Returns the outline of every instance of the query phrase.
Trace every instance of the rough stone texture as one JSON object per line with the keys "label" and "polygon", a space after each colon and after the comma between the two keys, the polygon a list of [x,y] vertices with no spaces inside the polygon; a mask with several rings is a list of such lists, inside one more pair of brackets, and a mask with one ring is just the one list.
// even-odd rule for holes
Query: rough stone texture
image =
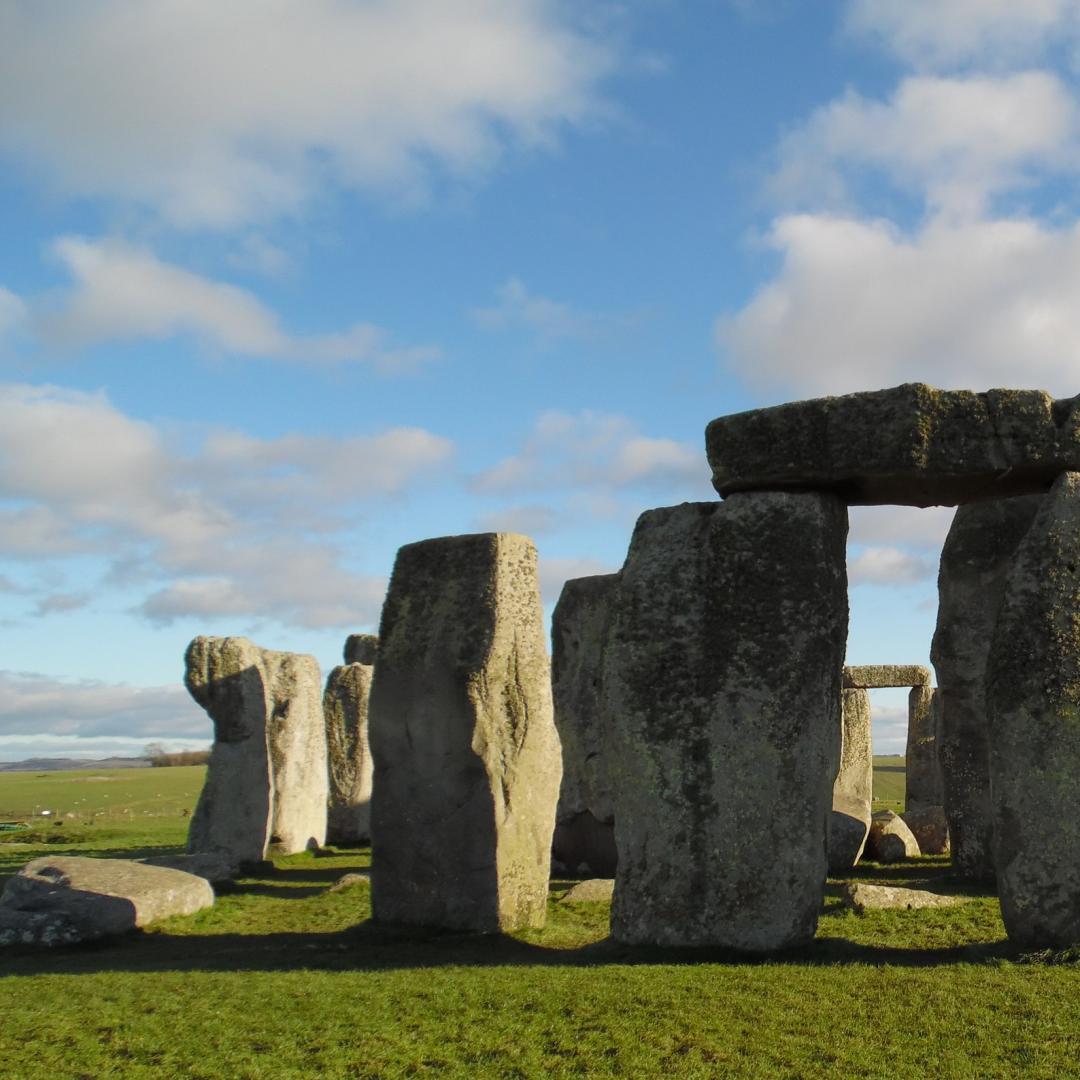
{"label": "rough stone texture", "polygon": [[857,883],[848,883],[841,889],[841,898],[844,905],[860,913],[869,910],[894,909],[905,909],[909,910],[952,906],[966,902],[970,898],[957,896],[944,895],[921,890]]}
{"label": "rough stone texture", "polygon": [[901,817],[916,839],[921,853],[925,855],[933,855],[948,854],[950,850],[948,824],[943,805],[922,807],[914,810],[905,810]]}
{"label": "rough stone texture", "polygon": [[990,733],[989,763],[994,817],[993,848],[1003,920],[1010,939],[1025,948],[1060,948],[1080,944],[1080,629],[1080,473],[1066,473],[1056,481],[1012,559],[987,665],[987,697]]}
{"label": "rough stone texture", "polygon": [[828,840],[829,870],[831,874],[841,873],[854,867],[861,857],[870,826],[873,770],[871,734],[871,708],[868,691],[860,689],[844,689],[841,694],[841,707],[842,744],[840,765],[833,788],[833,801]]}
{"label": "rough stone texture", "polygon": [[608,745],[618,859],[611,936],[628,943],[719,946],[760,953],[811,940],[815,932],[827,871],[826,849],[833,784],[840,761],[840,676],[846,640],[846,507],[830,495],[769,493],[736,495],[722,503],[687,504],[645,512],[638,520],[622,574],[604,663],[611,738]]}
{"label": "rough stone texture", "polygon": [[346,665],[357,663],[369,666],[374,666],[378,648],[378,636],[370,634],[351,634],[346,640],[343,650],[343,658]]}
{"label": "rough stone texture", "polygon": [[1057,400],[1038,390],[941,391],[922,384],[907,384],[896,388],[796,402],[720,418],[707,425],[706,444],[715,489],[723,496],[738,490],[809,489],[835,492],[850,504],[946,505],[1045,491],[1064,468],[1080,468],[1080,398]]}
{"label": "rough stone texture", "polygon": [[609,878],[615,873],[616,855],[613,827],[614,815],[609,785],[603,769],[605,733],[603,679],[603,658],[614,595],[618,587],[618,573],[567,580],[554,610],[552,622],[552,682],[555,721],[562,747],[563,774],[553,840],[552,858],[573,871],[583,864],[593,873]]}
{"label": "rough stone texture", "polygon": [[21,946],[52,947],[77,944],[87,939],[82,930],[65,913],[45,911],[39,912],[22,911],[0,907],[0,947]]}
{"label": "rough stone texture", "polygon": [[929,685],[932,677],[929,669],[920,665],[859,665],[846,667],[843,671],[843,685],[845,689],[866,689],[900,687],[912,687]]}
{"label": "rough stone texture", "polygon": [[613,899],[614,879],[595,878],[581,881],[568,890],[561,898],[561,902],[609,902]]}
{"label": "rough stone texture", "polygon": [[404,546],[398,553],[382,615],[379,652],[370,701],[370,740],[375,768],[372,808],[373,855],[372,906],[375,919],[489,932],[544,925],[552,835],[561,774],[560,746],[554,723],[544,620],[537,581],[535,547],[527,537],[501,533],[441,538]]}
{"label": "rough stone texture", "polygon": [[262,860],[270,848],[289,854],[325,843],[327,786],[326,746],[321,697],[321,678],[317,662],[310,656],[264,650],[242,637],[197,637],[187,649],[185,683],[195,700],[209,713],[216,730],[206,781],[190,825],[188,848],[191,853],[219,853],[235,864]]}
{"label": "rough stone texture", "polygon": [[935,701],[939,710],[939,758],[942,771],[944,804],[949,823],[954,873],[963,880],[992,881],[994,877],[985,690],[986,661],[999,612],[1008,564],[1038,510],[1042,496],[993,500],[958,509],[943,547],[938,581],[939,611],[931,652],[937,678]]}
{"label": "rough stone texture", "polygon": [[940,708],[936,703],[936,691],[928,686],[914,686],[909,695],[908,722],[905,762],[905,807],[909,810],[917,810],[928,807],[942,806],[944,801],[942,773],[938,750],[938,731]]}
{"label": "rough stone texture", "polygon": [[323,699],[323,710],[325,718],[329,791],[326,838],[328,843],[344,847],[358,846],[370,841],[370,806],[373,769],[368,741],[368,707],[373,667],[363,663],[355,662],[334,668],[328,678]]}
{"label": "rough stone texture", "polygon": [[[47,936],[56,936],[58,927],[70,927],[66,941],[85,940],[120,934],[167,916],[194,913],[213,904],[215,895],[207,879],[179,871],[128,860],[63,856],[36,858],[7,880],[0,902],[0,909],[45,916],[38,927],[39,944],[66,943],[61,928],[60,941],[49,942]],[[31,928],[36,920],[25,920]]]}
{"label": "rough stone texture", "polygon": [[883,863],[897,862],[909,858],[918,858],[921,853],[917,840],[902,818],[891,811],[885,810],[873,814],[866,849],[867,857]]}
{"label": "rough stone texture", "polygon": [[202,853],[155,856],[138,860],[147,865],[174,869],[203,878],[212,883],[222,883],[234,880],[239,874],[240,866],[219,853]]}

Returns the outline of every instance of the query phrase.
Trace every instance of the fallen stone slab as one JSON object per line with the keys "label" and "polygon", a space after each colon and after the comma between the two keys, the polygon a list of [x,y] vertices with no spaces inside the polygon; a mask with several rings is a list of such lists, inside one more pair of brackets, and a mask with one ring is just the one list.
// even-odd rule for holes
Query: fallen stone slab
{"label": "fallen stone slab", "polygon": [[984,499],[1046,491],[1062,471],[1080,468],[1080,398],[1056,400],[1040,390],[943,391],[917,382],[887,389],[795,402],[714,419],[706,428],[706,448],[716,490],[724,496],[740,490],[807,489],[835,492],[850,504],[953,505]]}
{"label": "fallen stone slab", "polygon": [[587,879],[577,883],[562,896],[560,902],[611,902],[613,895],[615,883],[613,879],[596,878]]}
{"label": "fallen stone slab", "polygon": [[966,902],[971,898],[939,894],[923,890],[858,883],[847,883],[842,887],[841,896],[843,905],[859,913],[869,910],[904,909],[911,910],[929,908],[951,907]]}
{"label": "fallen stone slab", "polygon": [[[40,922],[42,938],[52,933],[76,935],[80,941],[121,934],[168,916],[192,914],[214,904],[214,892],[207,879],[175,869],[153,866],[132,860],[62,856],[36,858],[7,880],[0,902],[0,910],[46,916]],[[49,929],[49,918],[62,918]]]}
{"label": "fallen stone slab", "polygon": [[917,840],[902,818],[893,812],[886,810],[873,814],[865,851],[868,858],[884,863],[897,862],[906,859],[919,857],[921,853]]}
{"label": "fallen stone slab", "polygon": [[845,667],[843,671],[843,685],[845,689],[866,689],[926,686],[931,682],[931,673],[927,667],[919,665],[859,665]]}

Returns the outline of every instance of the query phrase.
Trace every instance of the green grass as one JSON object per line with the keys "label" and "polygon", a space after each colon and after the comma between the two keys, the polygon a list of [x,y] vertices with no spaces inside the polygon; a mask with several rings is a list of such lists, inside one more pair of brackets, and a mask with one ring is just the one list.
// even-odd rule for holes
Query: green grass
{"label": "green grass", "polygon": [[[699,951],[630,949],[607,940],[607,903],[560,904],[566,882],[553,883],[547,928],[501,938],[395,929],[372,924],[366,883],[328,892],[340,875],[369,866],[368,851],[329,852],[275,859],[273,870],[239,882],[207,912],[168,921],[122,940],[81,949],[0,954],[0,1072],[5,1077],[266,1077],[718,1077],[1052,1077],[1080,1075],[1080,972],[1075,964],[1030,963],[1010,950],[993,896],[978,894],[961,908],[854,915],[839,906],[839,882],[831,882],[817,940],[805,949],[763,960]],[[947,860],[928,857],[903,867],[860,866],[860,880],[949,888]],[[39,842],[16,853],[0,842],[0,874],[40,851],[65,849]],[[70,835],[71,851],[106,851],[87,829]]]}
{"label": "green grass", "polygon": [[888,809],[900,814],[904,810],[906,795],[905,785],[906,781],[905,759],[901,757],[877,757],[873,758],[873,810]]}

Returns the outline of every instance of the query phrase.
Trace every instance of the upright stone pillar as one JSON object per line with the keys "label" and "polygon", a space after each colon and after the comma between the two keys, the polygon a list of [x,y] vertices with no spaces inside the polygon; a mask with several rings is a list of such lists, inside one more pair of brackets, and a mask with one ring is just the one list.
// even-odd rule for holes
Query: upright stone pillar
{"label": "upright stone pillar", "polygon": [[937,691],[926,685],[913,686],[909,694],[908,723],[906,758],[905,811],[912,811],[944,806],[942,773],[938,750],[938,725],[939,709],[933,706]]}
{"label": "upright stone pillar", "polygon": [[243,637],[197,637],[186,652],[185,684],[196,701],[208,712],[215,725],[215,739],[204,786],[189,829],[188,850],[193,853],[215,852],[237,864],[264,858],[270,849],[286,854],[320,846],[325,842],[327,789],[326,747],[321,704],[321,675],[314,657],[261,649]]}
{"label": "upright stone pillar", "polygon": [[533,543],[524,536],[500,533],[441,538],[408,545],[399,549],[383,611],[371,698],[369,738],[374,761],[372,909],[379,920],[488,932],[544,925],[552,834],[561,773],[560,745],[553,720],[550,674]]}
{"label": "upright stone pillar", "polygon": [[858,862],[864,849],[871,821],[873,770],[871,727],[871,708],[868,690],[863,689],[843,689],[842,693],[841,724],[842,743],[840,765],[833,787],[833,799],[828,841],[829,873],[836,874],[852,869]]}
{"label": "upright stone pillar", "polygon": [[1080,944],[1080,597],[1080,473],[1065,473],[1056,481],[1011,561],[987,667],[987,699],[990,729],[990,773],[994,815],[994,853],[1002,915],[1009,938],[1026,949],[1059,948]]}
{"label": "upright stone pillar", "polygon": [[350,848],[370,841],[370,806],[373,770],[368,740],[368,704],[377,638],[370,635],[350,635],[344,649],[346,664],[333,669],[328,678],[323,698],[323,708],[326,726],[329,787],[327,843]]}
{"label": "upright stone pillar", "polygon": [[953,866],[957,876],[970,880],[992,881],[994,877],[985,688],[986,662],[1002,599],[1009,562],[1037,512],[1042,496],[1035,495],[969,504],[958,508],[943,548],[939,576],[939,612],[931,653],[937,676],[937,698],[940,710],[939,755],[942,770],[944,803],[949,826]]}
{"label": "upright stone pillar", "polygon": [[562,747],[563,772],[553,842],[553,857],[572,873],[584,865],[594,877],[613,877],[615,872],[614,812],[605,767],[605,732],[603,678],[603,661],[613,600],[620,580],[618,573],[567,580],[554,610],[552,622],[552,678],[555,719]]}
{"label": "upright stone pillar", "polygon": [[827,872],[826,848],[833,784],[839,766],[841,678],[847,628],[845,503],[832,494],[736,493],[721,503],[688,504],[646,512],[638,519],[618,592],[603,672],[612,735],[608,745],[618,858],[611,936],[627,943],[720,946],[761,953],[809,941],[815,933]]}

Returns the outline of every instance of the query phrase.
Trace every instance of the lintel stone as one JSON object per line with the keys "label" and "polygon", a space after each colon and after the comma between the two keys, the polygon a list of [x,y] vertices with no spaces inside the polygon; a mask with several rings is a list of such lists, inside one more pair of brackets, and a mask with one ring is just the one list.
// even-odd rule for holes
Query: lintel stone
{"label": "lintel stone", "polygon": [[927,667],[919,665],[860,665],[845,667],[843,673],[843,688],[848,689],[870,689],[902,687],[929,686],[931,679],[930,671]]}

